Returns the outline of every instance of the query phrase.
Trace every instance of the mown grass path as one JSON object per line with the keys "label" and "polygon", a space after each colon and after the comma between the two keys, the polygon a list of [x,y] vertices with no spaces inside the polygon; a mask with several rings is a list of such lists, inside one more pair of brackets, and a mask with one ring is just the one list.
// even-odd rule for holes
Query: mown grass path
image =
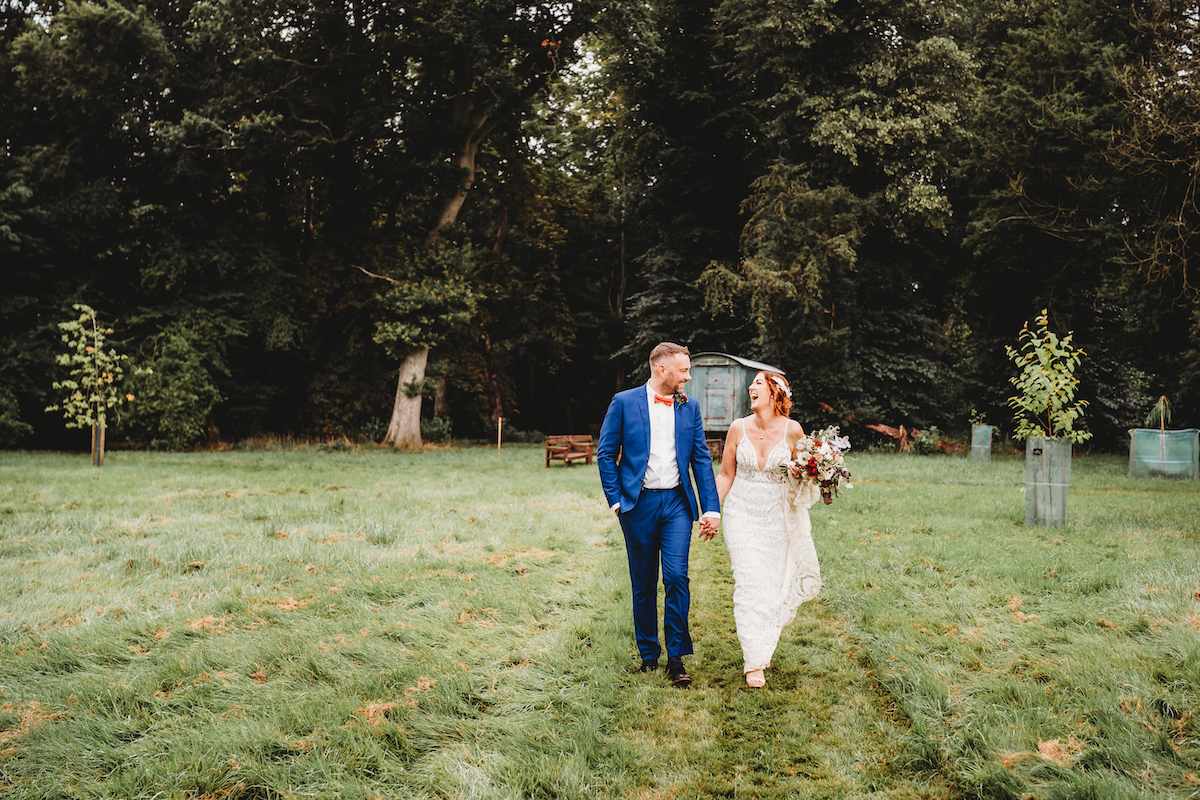
{"label": "mown grass path", "polygon": [[635,795],[641,797],[707,798],[712,797],[795,798],[845,797],[916,798],[949,796],[945,780],[930,771],[916,772],[902,768],[907,725],[895,715],[893,703],[861,662],[861,651],[848,633],[846,621],[820,599],[807,605],[782,638],[765,690],[748,690],[743,679],[741,654],[732,621],[732,582],[723,545],[694,547],[692,574],[695,596],[692,618],[697,654],[688,661],[696,681],[686,693],[665,686],[665,679],[638,679],[621,728],[656,765]]}
{"label": "mown grass path", "polygon": [[299,450],[169,454],[114,453],[101,471],[79,456],[0,453],[0,794],[18,797],[706,798],[1199,797],[1200,501],[1195,484],[1126,480],[1122,459],[1078,459],[1066,528],[1024,527],[1020,462],[860,455],[851,462],[857,488],[813,517],[826,587],[785,632],[765,692],[745,689],[733,626],[727,558],[720,540],[692,547],[694,687],[682,692],[635,672],[627,577],[619,529],[602,504],[595,467],[544,468],[537,449],[331,452]]}

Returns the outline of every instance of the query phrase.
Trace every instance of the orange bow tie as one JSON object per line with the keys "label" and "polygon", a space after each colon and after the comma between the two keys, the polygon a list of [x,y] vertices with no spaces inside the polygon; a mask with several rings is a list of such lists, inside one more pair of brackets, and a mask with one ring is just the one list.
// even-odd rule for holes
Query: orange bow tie
{"label": "orange bow tie", "polygon": [[661,403],[666,405],[669,407],[673,406],[674,401],[674,397],[665,397],[661,396],[656,393],[654,400],[655,403]]}

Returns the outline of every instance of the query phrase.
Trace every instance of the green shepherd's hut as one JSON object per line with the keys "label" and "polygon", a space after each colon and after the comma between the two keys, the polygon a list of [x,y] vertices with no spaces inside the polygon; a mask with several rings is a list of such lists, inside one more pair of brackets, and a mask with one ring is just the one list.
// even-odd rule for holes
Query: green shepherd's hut
{"label": "green shepherd's hut", "polygon": [[685,390],[694,397],[698,403],[710,448],[715,456],[719,456],[726,434],[733,421],[750,413],[747,389],[757,373],[763,371],[785,374],[784,370],[767,364],[724,353],[707,352],[693,355],[691,359],[691,383]]}

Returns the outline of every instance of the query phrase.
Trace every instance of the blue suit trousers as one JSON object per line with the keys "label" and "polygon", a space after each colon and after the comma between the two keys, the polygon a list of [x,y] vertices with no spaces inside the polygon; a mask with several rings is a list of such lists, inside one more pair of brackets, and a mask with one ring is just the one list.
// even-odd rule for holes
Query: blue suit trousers
{"label": "blue suit trousers", "polygon": [[693,521],[689,505],[681,489],[660,491],[643,490],[633,508],[619,517],[626,544],[632,590],[632,602],[637,646],[642,659],[658,659],[662,650],[658,636],[657,589],[660,562],[664,589],[664,634],[668,657],[692,655],[693,648],[688,626],[690,603],[690,588],[688,566]]}

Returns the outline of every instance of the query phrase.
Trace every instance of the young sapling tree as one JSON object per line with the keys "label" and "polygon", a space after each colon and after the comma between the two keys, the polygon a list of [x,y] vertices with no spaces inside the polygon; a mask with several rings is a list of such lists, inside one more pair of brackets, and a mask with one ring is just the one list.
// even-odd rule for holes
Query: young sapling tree
{"label": "young sapling tree", "polygon": [[46,411],[62,410],[68,428],[92,428],[92,465],[99,467],[103,465],[105,432],[110,412],[117,413],[122,402],[133,399],[133,395],[123,395],[119,386],[123,373],[123,363],[128,357],[105,346],[107,337],[113,333],[113,329],[100,326],[93,308],[84,304],[76,304],[72,307],[81,314],[77,319],[59,323],[59,327],[63,332],[61,339],[68,347],[68,351],[55,357],[58,364],[71,367],[70,377],[62,381],[53,383],[53,388],[67,393],[60,403],[47,407]]}

